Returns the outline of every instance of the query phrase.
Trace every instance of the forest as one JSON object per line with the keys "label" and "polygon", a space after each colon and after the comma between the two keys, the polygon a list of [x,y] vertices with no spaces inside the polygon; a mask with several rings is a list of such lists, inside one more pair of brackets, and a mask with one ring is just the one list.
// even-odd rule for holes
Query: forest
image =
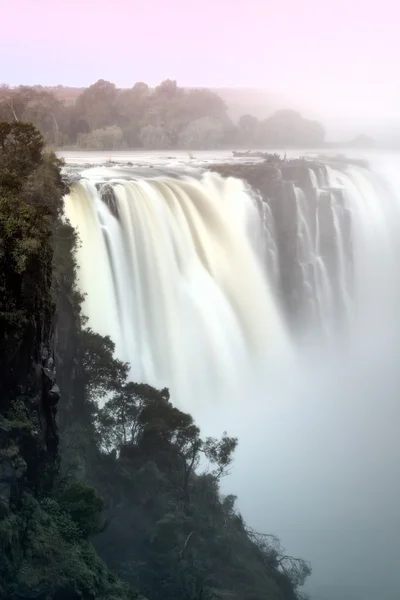
{"label": "forest", "polygon": [[266,119],[260,120],[249,114],[244,114],[234,123],[229,116],[227,106],[218,94],[205,88],[197,89],[187,89],[178,86],[176,81],[167,79],[153,89],[143,82],[137,82],[131,89],[119,89],[111,82],[100,80],[71,98],[64,93],[64,88],[46,89],[40,86],[10,88],[6,85],[0,86],[0,119],[9,122],[29,121],[40,131],[49,147],[56,149],[62,148],[96,150],[145,149],[168,149],[193,150],[243,147],[247,149],[260,148],[278,148],[285,149],[323,146],[325,135],[324,129],[318,122],[305,119],[298,112],[291,110],[279,110]]}
{"label": "forest", "polygon": [[77,265],[75,255],[79,239],[70,224],[63,219],[63,198],[69,186],[61,174],[62,162],[52,153],[45,152],[45,140],[32,124],[18,120],[0,122],[0,599],[4,600],[212,600],[297,600],[304,597],[300,590],[312,569],[306,561],[289,556],[274,535],[258,533],[247,526],[236,505],[235,496],[221,496],[220,481],[230,470],[238,440],[224,432],[219,438],[204,437],[190,415],[175,407],[167,389],[159,390],[129,380],[129,365],[115,358],[113,341],[89,329],[82,308],[83,298],[77,286]]}

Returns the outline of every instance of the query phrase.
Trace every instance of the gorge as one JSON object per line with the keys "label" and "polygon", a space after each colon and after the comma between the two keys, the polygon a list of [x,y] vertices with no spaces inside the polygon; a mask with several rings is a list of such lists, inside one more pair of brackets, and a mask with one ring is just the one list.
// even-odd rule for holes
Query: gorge
{"label": "gorge", "polygon": [[316,600],[397,599],[398,485],[396,481],[400,379],[397,369],[399,340],[397,309],[400,289],[397,265],[400,223],[396,158],[368,164],[336,157],[278,158],[248,163],[235,160],[181,161],[175,164],[63,166],[52,154],[43,153],[43,140],[31,126],[17,123],[0,127],[0,285],[1,366],[0,441],[0,595],[8,600],[125,600],[144,597],[153,600],[234,598],[241,599],[299,600],[307,577],[306,591]]}
{"label": "gorge", "polygon": [[[378,439],[390,432],[398,410],[395,398],[400,386],[395,365],[399,338],[397,312],[400,288],[398,267],[400,215],[395,158],[368,164],[330,157],[252,163],[208,161],[207,165],[144,168],[113,164],[84,170],[66,200],[66,214],[79,231],[82,243],[78,253],[80,287],[87,294],[84,307],[93,328],[115,339],[119,356],[132,364],[132,378],[161,386],[167,384],[176,403],[193,414],[205,430],[215,434],[225,427],[240,439],[236,465],[227,487],[235,486],[247,515],[257,512],[252,524],[271,530],[271,520],[255,510],[254,488],[265,498],[273,477],[274,485],[287,473],[288,482],[282,486],[281,496],[270,500],[278,533],[313,563],[317,598],[335,598],[328,565],[316,548],[339,544],[340,534],[359,557],[354,561],[361,573],[363,598],[373,598],[384,586],[373,574],[372,565],[395,550],[390,543],[383,549],[387,525],[377,525],[378,501],[368,486],[368,463],[393,465],[399,449],[393,440],[390,456]],[[313,526],[319,531],[315,547],[286,530],[295,513],[310,518],[308,493],[302,492],[300,505],[282,510],[282,495],[294,496],[302,478],[315,492],[311,503],[319,517]],[[279,445],[279,469],[267,459],[264,477],[254,484],[252,465],[256,456],[273,455]],[[350,510],[345,485],[354,499],[368,504],[363,520],[351,535],[358,510]],[[392,502],[400,493],[389,476],[373,471]],[[360,550],[376,529],[383,536],[367,558]],[[324,480],[331,469],[330,498],[314,484],[315,473]],[[350,598],[360,581],[349,572],[343,598]],[[389,572],[384,587],[387,599],[394,598],[393,572]],[[335,558],[344,572],[350,558],[339,549]],[[335,524],[330,534],[320,533],[331,518]],[[396,518],[391,507],[386,518],[393,524]],[[284,446],[292,435],[292,450]],[[321,461],[317,461],[313,448],[317,446]],[[338,534],[345,522],[347,533]],[[367,444],[377,434],[376,444]],[[362,436],[355,446],[352,438]]]}

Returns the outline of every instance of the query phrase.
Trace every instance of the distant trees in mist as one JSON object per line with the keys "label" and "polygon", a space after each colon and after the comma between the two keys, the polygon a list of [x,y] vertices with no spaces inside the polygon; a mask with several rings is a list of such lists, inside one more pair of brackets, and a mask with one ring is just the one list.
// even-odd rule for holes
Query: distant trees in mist
{"label": "distant trees in mist", "polygon": [[138,82],[130,89],[119,89],[112,83],[101,79],[83,91],[75,90],[68,94],[69,87],[45,88],[41,86],[10,88],[6,85],[0,86],[0,120],[31,122],[40,130],[47,143],[54,147],[68,146],[96,150],[137,149],[213,149],[226,147],[259,148],[277,148],[321,146],[324,142],[325,133],[323,127],[317,122],[305,119],[298,112],[290,110],[280,110],[264,121],[245,113],[236,124],[229,118],[227,106],[218,94],[208,89],[186,89],[178,86],[176,81],[167,79],[152,90],[146,83]]}

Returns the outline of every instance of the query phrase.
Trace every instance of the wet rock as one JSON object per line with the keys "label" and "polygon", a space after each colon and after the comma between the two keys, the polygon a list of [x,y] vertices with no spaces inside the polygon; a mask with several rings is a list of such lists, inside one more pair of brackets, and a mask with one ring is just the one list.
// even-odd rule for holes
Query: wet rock
{"label": "wet rock", "polygon": [[[338,157],[324,161],[318,157],[314,160],[302,159],[287,160],[272,156],[271,161],[234,164],[211,165],[210,170],[215,171],[225,177],[234,177],[242,179],[250,185],[270,207],[274,223],[276,245],[278,253],[280,277],[278,284],[278,290],[289,322],[295,327],[308,315],[317,314],[317,280],[321,265],[317,262],[322,260],[322,266],[326,271],[333,288],[334,303],[338,308],[343,299],[338,280],[344,275],[340,271],[338,248],[342,242],[346,266],[346,278],[351,277],[352,269],[351,215],[347,207],[342,190],[330,188],[327,165],[343,169],[348,162],[344,157]],[[352,287],[347,280],[347,288]],[[339,230],[341,239],[337,239]]]}
{"label": "wet rock", "polygon": [[49,406],[53,407],[57,405],[60,399],[61,395],[59,386],[56,384],[54,384],[48,393],[48,402]]}

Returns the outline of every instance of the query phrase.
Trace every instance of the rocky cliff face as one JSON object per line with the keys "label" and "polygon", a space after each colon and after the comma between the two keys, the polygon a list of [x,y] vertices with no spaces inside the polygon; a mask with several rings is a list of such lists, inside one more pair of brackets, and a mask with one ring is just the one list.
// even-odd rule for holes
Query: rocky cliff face
{"label": "rocky cliff face", "polygon": [[[135,592],[112,575],[96,554],[89,541],[101,522],[102,500],[93,489],[82,483],[60,477],[60,441],[56,419],[60,396],[55,365],[65,366],[55,353],[69,343],[67,327],[73,328],[68,320],[60,324],[56,318],[56,302],[62,296],[67,307],[73,305],[79,295],[74,286],[75,265],[72,252],[75,241],[73,229],[61,221],[63,198],[66,187],[61,177],[60,162],[54,155],[43,153],[43,138],[30,124],[18,123],[0,123],[0,600],[92,600],[97,597],[106,600],[124,600],[136,598]],[[64,368],[66,383],[71,373],[71,364]],[[78,319],[79,311],[70,310],[71,319]]]}
{"label": "rocky cliff face", "polygon": [[58,460],[58,439],[55,415],[60,394],[55,379],[53,348],[53,327],[55,310],[52,287],[53,245],[53,225],[57,217],[65,187],[60,178],[58,159],[52,155],[42,155],[43,140],[31,125],[20,123],[0,123],[0,432],[0,499],[3,512],[19,504],[26,488],[38,494],[51,487]]}
{"label": "rocky cliff face", "polygon": [[343,299],[339,286],[340,252],[337,238],[339,230],[346,259],[347,276],[351,277],[352,250],[351,237],[351,217],[342,191],[330,186],[326,163],[322,161],[311,161],[300,159],[288,161],[273,157],[263,163],[233,164],[216,165],[209,167],[224,176],[240,178],[247,182],[259,197],[259,202],[267,205],[273,220],[275,241],[277,249],[279,270],[277,285],[277,291],[288,320],[294,329],[298,328],[304,319],[311,318],[313,313],[322,320],[322,315],[317,316],[319,308],[316,304],[321,266],[330,283],[335,311],[340,314]]}

